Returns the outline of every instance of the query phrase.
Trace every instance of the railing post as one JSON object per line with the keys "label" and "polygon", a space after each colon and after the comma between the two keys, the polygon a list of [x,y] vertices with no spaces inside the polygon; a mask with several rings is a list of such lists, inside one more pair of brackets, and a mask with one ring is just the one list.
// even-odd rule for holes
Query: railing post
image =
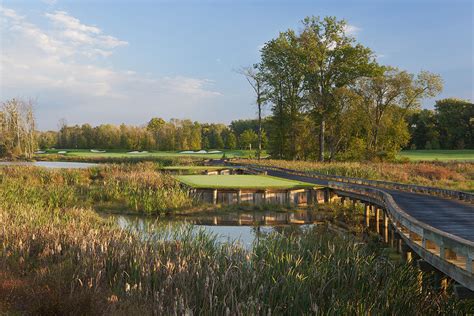
{"label": "railing post", "polygon": [[440,243],[439,247],[440,249],[440,258],[444,260],[446,259],[446,254],[445,250],[446,250],[443,243]]}

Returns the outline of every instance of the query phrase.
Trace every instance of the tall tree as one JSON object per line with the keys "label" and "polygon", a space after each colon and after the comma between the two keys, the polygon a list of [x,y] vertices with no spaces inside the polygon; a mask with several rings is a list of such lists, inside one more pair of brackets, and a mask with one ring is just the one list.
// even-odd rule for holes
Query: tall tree
{"label": "tall tree", "polygon": [[302,98],[304,73],[303,54],[297,35],[293,30],[289,30],[281,33],[278,37],[266,43],[262,50],[262,60],[260,64],[260,71],[268,86],[269,92],[268,96],[273,104],[272,110],[273,116],[271,123],[270,137],[273,153],[282,158],[294,159],[298,157],[299,151],[297,139],[301,128],[304,116]]}
{"label": "tall tree", "polygon": [[[416,76],[405,71],[401,71],[392,67],[383,67],[383,73],[373,77],[366,77],[359,79],[355,85],[355,90],[363,97],[366,112],[369,118],[369,126],[367,129],[367,154],[371,156],[375,155],[380,149],[381,143],[379,138],[381,129],[385,127],[385,117],[396,114],[400,120],[405,120],[406,114],[415,109],[419,108],[421,99],[425,97],[430,97],[435,95],[441,91],[442,87],[441,79],[436,75],[426,72],[422,72]],[[395,112],[394,108],[401,109]]]}
{"label": "tall tree", "polygon": [[258,139],[257,158],[259,161],[261,157],[262,145],[262,134],[263,130],[262,125],[262,115],[263,107],[266,102],[267,98],[267,93],[263,73],[259,71],[259,65],[257,64],[252,67],[246,67],[240,70],[240,74],[244,75],[250,85],[254,91],[255,95],[258,115]]}
{"label": "tall tree", "polygon": [[25,101],[20,99],[12,99],[2,103],[0,110],[0,145],[2,155],[21,156],[28,158],[32,157],[37,145],[36,140],[36,128],[32,100]]}
{"label": "tall tree", "polygon": [[303,30],[300,36],[301,45],[305,52],[305,58],[306,72],[305,77],[306,99],[310,107],[316,122],[319,126],[319,160],[324,162],[325,144],[325,135],[327,119],[335,110],[335,102],[334,97],[336,89],[353,84],[359,77],[372,76],[379,68],[370,49],[359,44],[347,32],[347,23],[343,20],[338,20],[334,17],[326,17],[322,20],[318,17],[308,17],[303,20]]}

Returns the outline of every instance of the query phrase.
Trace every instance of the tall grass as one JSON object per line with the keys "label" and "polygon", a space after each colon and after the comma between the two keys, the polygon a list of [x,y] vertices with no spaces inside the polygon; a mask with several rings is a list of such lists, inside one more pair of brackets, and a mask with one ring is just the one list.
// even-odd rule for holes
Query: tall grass
{"label": "tall grass", "polygon": [[371,251],[369,247],[356,243],[351,237],[338,235],[323,228],[315,228],[288,235],[274,233],[260,240],[252,250],[245,250],[236,244],[217,243],[216,238],[201,231],[197,232],[188,226],[174,228],[171,233],[158,227],[143,236],[135,232],[118,229],[113,223],[103,220],[90,211],[82,209],[53,210],[21,203],[5,208],[5,202],[0,202],[0,270],[9,272],[0,276],[0,301],[8,306],[8,312],[39,314],[192,314],[344,314],[451,314],[463,307],[449,296],[418,286],[418,273],[412,266],[397,264]]}
{"label": "tall grass", "polygon": [[474,192],[474,163],[470,162],[431,162],[389,163],[355,162],[338,162],[326,163],[303,161],[265,160],[248,160],[241,163],[252,163],[286,168],[305,171],[312,171],[327,174],[376,180],[381,180],[413,184],[439,187]]}
{"label": "tall grass", "polygon": [[55,170],[30,167],[8,167],[0,168],[0,198],[14,204],[22,201],[36,206],[49,208],[88,207],[100,207],[115,210],[124,210],[149,214],[160,214],[172,211],[176,209],[190,207],[193,203],[186,190],[182,189],[178,183],[170,176],[156,171],[158,165],[151,163],[141,163],[129,165],[108,165],[93,169],[69,170]]}

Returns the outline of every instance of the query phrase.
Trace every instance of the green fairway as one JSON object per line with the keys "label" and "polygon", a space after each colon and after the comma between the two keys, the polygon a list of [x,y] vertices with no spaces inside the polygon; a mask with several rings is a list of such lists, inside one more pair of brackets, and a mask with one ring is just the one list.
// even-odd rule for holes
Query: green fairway
{"label": "green fairway", "polygon": [[405,157],[411,160],[416,161],[431,161],[435,160],[444,161],[474,161],[474,150],[411,150],[400,152],[399,157]]}
{"label": "green fairway", "polygon": [[218,188],[222,189],[229,188],[252,189],[294,189],[299,188],[314,187],[314,184],[277,178],[268,176],[258,175],[214,175],[216,176],[208,175],[180,175],[175,177],[180,181],[194,188]]}
{"label": "green fairway", "polygon": [[[217,159],[222,158],[224,154],[226,158],[249,157],[255,157],[256,153],[255,151],[243,150],[224,150],[218,153],[185,153],[178,151],[160,151],[140,152],[130,153],[132,152],[113,150],[106,150],[106,152],[91,152],[90,150],[68,149],[55,149],[53,150],[48,150],[43,154],[38,154],[39,157],[44,157],[53,154],[63,155],[68,157],[101,158],[150,158],[157,157],[155,158],[164,157],[189,157],[209,159]],[[65,151],[67,153],[61,153]]]}

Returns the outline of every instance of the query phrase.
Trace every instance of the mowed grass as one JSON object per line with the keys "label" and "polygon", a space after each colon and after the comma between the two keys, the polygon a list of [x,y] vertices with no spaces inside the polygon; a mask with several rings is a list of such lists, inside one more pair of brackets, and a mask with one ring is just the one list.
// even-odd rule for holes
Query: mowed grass
{"label": "mowed grass", "polygon": [[182,157],[194,157],[210,159],[217,159],[222,158],[224,153],[226,158],[251,157],[256,157],[256,151],[244,150],[224,150],[220,153],[207,153],[203,154],[191,153],[182,153],[179,151],[153,151],[141,153],[129,153],[128,151],[108,150],[104,153],[91,152],[90,150],[84,149],[55,149],[53,150],[47,150],[45,154],[38,154],[37,157],[44,157],[52,154],[57,155],[61,151],[65,151],[68,153],[60,154],[69,157],[94,158],[138,158]]}
{"label": "mowed grass", "polygon": [[228,188],[237,189],[293,189],[300,188],[315,187],[316,185],[309,183],[295,181],[260,175],[180,175],[175,177],[183,183],[195,188],[207,188],[224,189]]}
{"label": "mowed grass", "polygon": [[414,161],[432,161],[436,160],[443,161],[474,161],[474,150],[415,150],[403,151],[399,153],[399,157],[404,158],[408,158]]}

